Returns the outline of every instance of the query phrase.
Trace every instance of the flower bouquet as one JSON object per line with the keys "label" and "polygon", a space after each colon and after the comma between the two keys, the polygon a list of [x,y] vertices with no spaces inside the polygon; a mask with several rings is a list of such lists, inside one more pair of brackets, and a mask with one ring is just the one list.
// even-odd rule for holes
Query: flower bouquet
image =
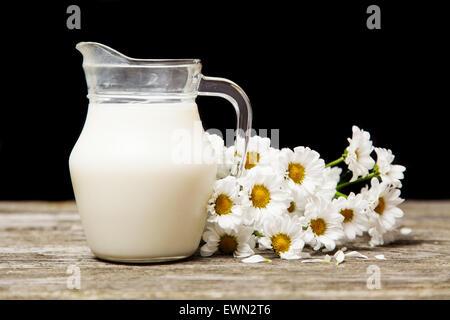
{"label": "flower bouquet", "polygon": [[[369,245],[374,246],[385,244],[399,226],[399,220],[403,215],[403,211],[397,206],[404,201],[400,197],[401,180],[403,179],[404,166],[393,164],[394,156],[390,150],[379,148],[374,148],[368,132],[353,126],[352,138],[348,138],[349,144],[340,158],[326,164],[319,153],[307,147],[276,149],[270,146],[270,139],[257,136],[250,137],[246,159],[237,154],[234,147],[226,147],[221,136],[205,133],[213,147],[219,164],[216,183],[208,204],[208,216],[200,252],[202,256],[210,256],[216,253],[231,254],[238,259],[254,255],[254,248],[271,250],[282,259],[298,259],[309,256],[303,252],[304,246],[310,246],[313,250],[332,251],[337,247],[368,233]],[[245,161],[243,174],[237,179],[233,173],[233,166],[240,161]],[[250,262],[268,261],[258,255],[246,260]],[[371,157],[374,150],[376,154],[376,161]],[[339,249],[337,261],[342,253]]]}

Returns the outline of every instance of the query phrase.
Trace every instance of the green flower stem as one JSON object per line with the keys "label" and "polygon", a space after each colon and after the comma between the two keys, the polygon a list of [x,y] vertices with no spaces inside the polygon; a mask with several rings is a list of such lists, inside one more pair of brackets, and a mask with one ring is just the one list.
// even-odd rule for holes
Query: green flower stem
{"label": "green flower stem", "polygon": [[258,237],[264,237],[264,235],[258,231],[256,230],[254,230],[253,235],[257,236]]}
{"label": "green flower stem", "polygon": [[344,156],[341,156],[341,157],[325,165],[325,167],[332,167],[344,161],[345,160]]}
{"label": "green flower stem", "polygon": [[345,182],[337,185],[336,190],[352,185],[365,181],[372,179],[374,177],[379,177],[379,173],[375,171],[370,174],[367,175],[367,176],[359,178],[354,181],[350,182]]}
{"label": "green flower stem", "polygon": [[346,200],[348,197],[348,196],[340,192],[336,191],[335,198],[344,197]]}

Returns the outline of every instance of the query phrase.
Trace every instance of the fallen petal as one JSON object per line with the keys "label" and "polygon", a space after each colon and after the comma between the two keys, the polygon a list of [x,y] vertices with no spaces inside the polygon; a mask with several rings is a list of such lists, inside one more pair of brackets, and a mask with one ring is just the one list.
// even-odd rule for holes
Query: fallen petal
{"label": "fallen petal", "polygon": [[375,258],[379,260],[386,260],[385,256],[382,254],[378,255],[375,255]]}
{"label": "fallen petal", "polygon": [[247,258],[241,260],[241,262],[246,263],[252,263],[267,262],[271,262],[271,260],[265,258],[260,255],[254,255]]}
{"label": "fallen petal", "polygon": [[335,253],[334,258],[336,259],[336,263],[337,265],[341,263],[345,260],[345,255],[343,251],[341,250],[339,250]]}
{"label": "fallen petal", "polygon": [[400,231],[402,235],[407,235],[411,233],[413,231],[411,230],[413,229],[409,228],[403,227],[405,228],[401,228]]}
{"label": "fallen petal", "polygon": [[303,260],[300,262],[305,263],[326,263],[330,262],[323,259],[309,259],[307,260]]}
{"label": "fallen petal", "polygon": [[368,257],[356,251],[352,251],[350,252],[346,254],[345,253],[345,257],[354,257],[359,258],[368,259]]}

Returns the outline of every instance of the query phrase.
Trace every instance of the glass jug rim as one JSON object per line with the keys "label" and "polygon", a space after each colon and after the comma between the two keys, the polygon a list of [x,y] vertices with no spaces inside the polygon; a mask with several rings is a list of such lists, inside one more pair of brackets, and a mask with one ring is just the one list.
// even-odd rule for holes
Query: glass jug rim
{"label": "glass jug rim", "polygon": [[[130,64],[127,65],[127,67],[131,67],[134,65],[141,67],[139,68],[146,67],[150,68],[159,67],[183,67],[195,65],[201,65],[201,59],[181,58],[159,59],[155,59],[133,58],[128,56],[110,47],[100,43],[88,41],[89,42],[80,42],[76,44],[76,48],[79,50],[80,47],[89,45],[93,45],[101,47],[107,51],[114,53],[116,55],[126,59]],[[107,64],[115,67],[122,66],[119,64]],[[88,65],[102,65],[97,63],[88,63]],[[85,62],[82,63],[85,64]]]}

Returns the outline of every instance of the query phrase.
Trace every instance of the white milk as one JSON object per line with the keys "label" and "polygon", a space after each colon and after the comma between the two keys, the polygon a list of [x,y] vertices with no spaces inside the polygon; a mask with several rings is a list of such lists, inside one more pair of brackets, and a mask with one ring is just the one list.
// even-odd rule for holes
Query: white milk
{"label": "white milk", "polygon": [[177,259],[189,256],[194,253],[198,246],[206,219],[206,204],[212,190],[216,172],[216,164],[173,164],[174,132],[181,129],[194,135],[194,123],[200,121],[196,103],[177,103],[163,104],[153,103],[151,104],[90,104],[85,126],[71,154],[69,163],[72,181],[78,207],[89,246],[97,257],[118,261],[147,262]]}

